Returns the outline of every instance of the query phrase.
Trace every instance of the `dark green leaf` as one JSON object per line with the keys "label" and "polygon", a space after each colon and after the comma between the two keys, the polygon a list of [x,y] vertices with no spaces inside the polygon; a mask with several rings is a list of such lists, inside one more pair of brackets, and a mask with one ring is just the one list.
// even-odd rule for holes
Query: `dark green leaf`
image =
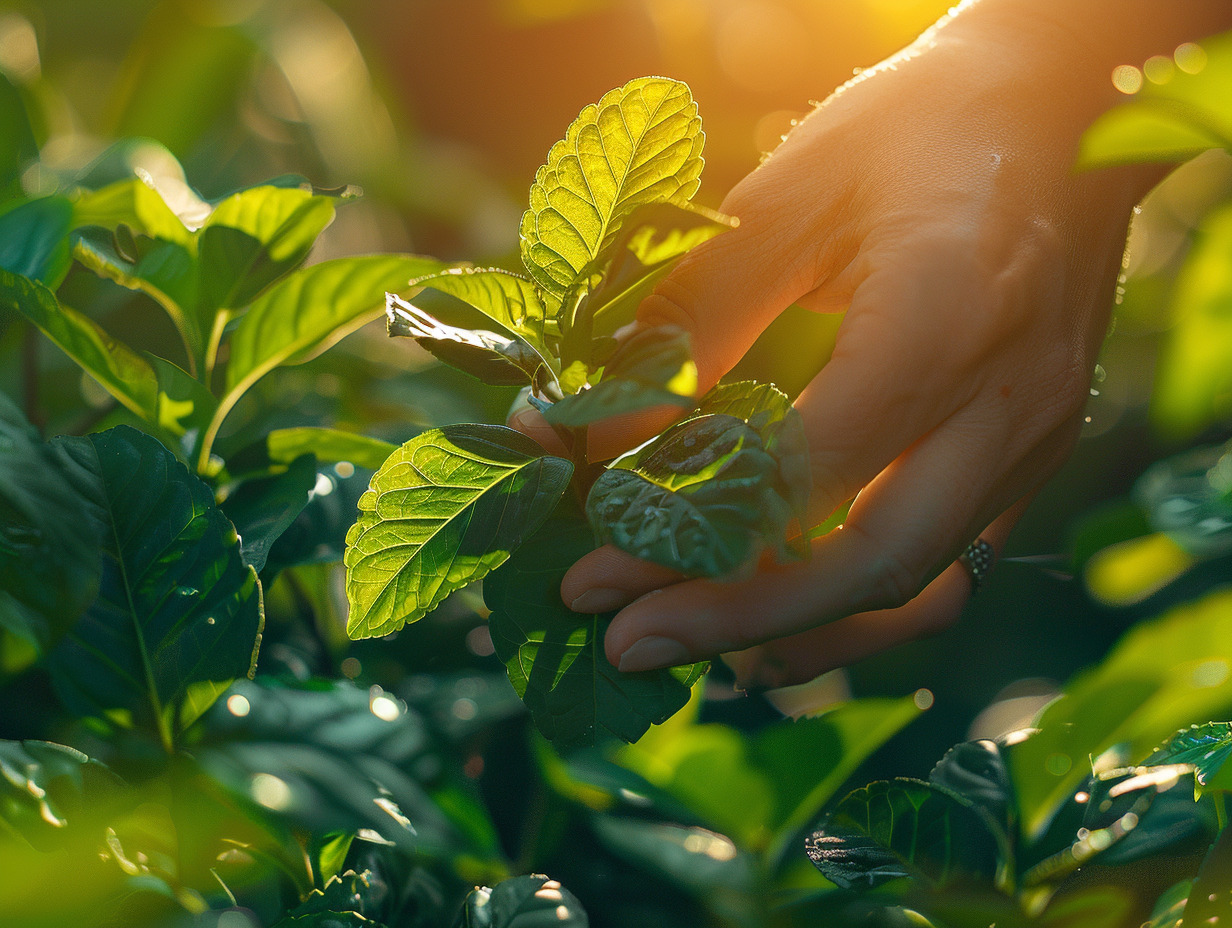
{"label": "dark green leaf", "polygon": [[73,215],[73,204],[63,197],[48,197],[24,203],[0,216],[0,267],[15,274],[39,281],[54,289],[61,283],[71,264],[71,250],[67,238]]}
{"label": "dark green leaf", "polygon": [[716,386],[699,401],[700,412],[704,414],[729,415],[743,420],[759,433],[766,449],[779,463],[780,492],[790,504],[795,515],[803,521],[806,512],[812,481],[806,438],[801,417],[786,394],[773,385],[754,381],[737,381]]}
{"label": "dark green leaf", "polygon": [[345,462],[376,471],[399,446],[363,435],[328,428],[312,427],[298,427],[271,431],[265,438],[269,459],[277,463],[288,464],[303,454],[312,453],[319,461],[328,463]]}
{"label": "dark green leaf", "polygon": [[273,577],[280,570],[298,565],[334,563],[343,560],[347,532],[354,523],[358,501],[366,491],[373,471],[359,468],[347,477],[341,477],[334,466],[318,470],[317,485],[308,504],[270,549],[262,581]]}
{"label": "dark green leaf", "polygon": [[984,809],[995,822],[1008,834],[1015,834],[1017,825],[1017,810],[1013,787],[1008,768],[997,744],[988,740],[961,743],[950,749],[931,771],[928,781],[960,796],[974,806]]}
{"label": "dark green leaf", "polygon": [[1223,773],[1227,759],[1232,755],[1232,722],[1211,722],[1181,730],[1143,761],[1144,766],[1181,764],[1193,765],[1195,772],[1195,780],[1200,788],[1211,790],[1232,790],[1232,767]]}
{"label": "dark green leaf", "polygon": [[304,902],[275,924],[273,928],[381,928],[381,902],[378,897],[382,895],[385,888],[378,883],[371,872],[349,872],[331,878],[323,890],[315,889]]}
{"label": "dark green leaf", "polygon": [[238,681],[201,720],[202,741],[192,750],[199,766],[239,802],[275,828],[304,829],[315,835],[368,830],[385,840],[429,854],[462,850],[462,838],[417,779],[416,770],[436,771],[440,763],[428,754],[428,734],[422,719],[390,696],[361,690],[347,682],[306,684],[294,687],[260,681]]}
{"label": "dark green leaf", "polygon": [[943,788],[915,780],[878,781],[849,794],[805,843],[809,857],[827,878],[842,887],[871,889],[898,878],[922,879],[932,886],[943,887],[968,876],[991,878],[998,868],[998,841],[986,818]]}
{"label": "dark green leaf", "polygon": [[1198,557],[1216,557],[1232,551],[1232,445],[1223,444],[1198,448],[1155,463],[1135,482],[1134,497],[1146,512],[1152,528],[1167,534],[1186,551]]}
{"label": "dark green leaf", "polygon": [[634,555],[689,574],[714,577],[728,575],[749,564],[766,544],[782,546],[791,514],[787,503],[778,492],[778,462],[764,450],[759,434],[743,422],[728,415],[697,416],[674,426],[644,448],[619,460],[594,483],[587,501],[587,514],[600,539]]}
{"label": "dark green leaf", "polygon": [[541,875],[517,876],[503,881],[493,888],[479,887],[469,893],[454,928],[588,928],[589,922],[585,912],[576,898],[558,882]]}
{"label": "dark green leaf", "polygon": [[1130,922],[1130,917],[1135,908],[1134,894],[1127,888],[1116,886],[1097,886],[1054,897],[1039,919],[1040,928],[1122,928]]}
{"label": "dark green leaf", "polygon": [[75,469],[63,469],[54,454],[28,425],[19,411],[0,393],[0,626],[45,650],[66,632],[94,599],[99,585],[102,533],[97,523],[81,517],[81,499],[77,489]]}
{"label": "dark green leaf", "polygon": [[347,535],[347,593],[351,608],[347,633],[356,638],[388,634],[424,616],[446,596],[499,566],[550,514],[569,483],[573,466],[566,460],[545,455],[536,443],[512,430],[500,426],[461,425],[425,432],[408,442],[386,461],[359,502],[360,517]]}
{"label": "dark green leaf", "polygon": [[304,454],[297,458],[281,473],[246,480],[226,498],[220,507],[234,525],[239,536],[242,556],[259,574],[264,568],[270,548],[301,512],[310,500],[317,478],[316,458],[311,454]]}
{"label": "dark green leaf", "polygon": [[652,203],[688,200],[697,189],[703,164],[701,155],[704,139],[696,106],[686,84],[663,78],[638,78],[604,95],[597,105],[586,106],[569,128],[564,139],[553,146],[530,191],[530,205],[521,222],[521,254],[528,273],[547,291],[560,296],[573,284],[581,271],[614,246],[624,222],[638,207]]}
{"label": "dark green leaf", "polygon": [[263,623],[261,594],[255,571],[243,563],[234,527],[214,504],[212,492],[154,439],[125,426],[83,438],[62,438],[55,442],[63,459],[78,469],[82,498],[79,521],[102,528],[104,560],[99,596],[48,659],[57,693],[74,713],[155,726],[170,747],[176,727],[197,716],[220,686],[252,672]]}
{"label": "dark green leaf", "polygon": [[635,381],[614,378],[603,380],[594,387],[569,395],[543,409],[544,418],[551,424],[571,428],[578,428],[612,416],[638,411],[657,406],[671,405],[687,409],[694,407],[693,396],[683,395]]}
{"label": "dark green leaf", "polygon": [[1210,848],[1195,879],[1175,885],[1159,899],[1145,928],[1178,928],[1182,926],[1219,925],[1227,920],[1229,905],[1229,898],[1232,894],[1232,830],[1225,827]]}
{"label": "dark green leaf", "polygon": [[593,533],[572,504],[564,503],[542,529],[484,581],[484,597],[492,613],[488,622],[497,655],[505,664],[515,690],[526,703],[539,730],[560,750],[595,743],[607,735],[634,742],[650,725],[664,721],[687,702],[692,684],[706,671],[705,663],[643,673],[620,673],[606,658],[602,639],[614,613],[593,616],[574,613],[560,599],[560,583],[566,571],[581,557],[598,546]]}
{"label": "dark green leaf", "polygon": [[447,311],[460,301],[430,288],[424,288],[410,303],[391,293],[387,295],[387,317],[389,335],[409,337],[444,362],[489,384],[501,386],[517,386],[540,383],[552,376],[548,361],[521,336],[481,328],[459,327],[444,322],[423,307],[435,308],[444,301]]}
{"label": "dark green leaf", "polygon": [[1201,832],[1204,826],[1195,804],[1191,769],[1183,764],[1115,770],[1090,778],[1084,793],[1082,825],[1076,836],[1062,850],[1032,867],[1021,879],[1024,886],[1057,883],[1098,855],[1101,864],[1127,863],[1163,852]]}
{"label": "dark green leaf", "polygon": [[19,833],[39,850],[50,850],[61,840],[65,829],[92,802],[97,806],[100,790],[116,786],[116,778],[102,765],[73,748],[43,741],[0,741],[0,820],[14,832]]}

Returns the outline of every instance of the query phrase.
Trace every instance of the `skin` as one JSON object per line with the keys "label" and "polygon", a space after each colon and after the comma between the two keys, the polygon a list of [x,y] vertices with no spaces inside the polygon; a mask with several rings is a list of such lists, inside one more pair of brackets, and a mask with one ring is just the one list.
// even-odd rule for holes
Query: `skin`
{"label": "skin", "polygon": [[[1076,174],[1072,169],[1080,136],[1096,117],[1122,99],[1110,82],[1110,71],[1232,26],[1232,7],[1223,0],[984,0],[962,6],[906,49],[842,87],[801,122],[769,159],[732,189],[721,207],[742,224],[691,253],[639,308],[640,325],[681,325],[691,332],[703,391],[729,370],[770,322],[792,302],[820,312],[846,311],[833,357],[796,401],[809,439],[817,520],[854,496],[844,527],[816,540],[809,562],[786,566],[765,562],[751,578],[734,582],[690,580],[605,546],[577,562],[562,582],[562,599],[581,613],[620,609],[604,640],[608,658],[623,670],[643,670],[726,654],[745,684],[781,687],[950,625],[972,592],[969,576],[955,557],[978,535],[999,551],[1030,497],[1068,456],[1077,438],[1097,353],[1105,333],[1133,207],[1164,174],[1157,166],[1139,166]],[[592,459],[610,456],[653,435],[671,418],[655,414],[610,420],[590,430]],[[510,423],[550,445],[552,432],[533,410],[523,410]]]}

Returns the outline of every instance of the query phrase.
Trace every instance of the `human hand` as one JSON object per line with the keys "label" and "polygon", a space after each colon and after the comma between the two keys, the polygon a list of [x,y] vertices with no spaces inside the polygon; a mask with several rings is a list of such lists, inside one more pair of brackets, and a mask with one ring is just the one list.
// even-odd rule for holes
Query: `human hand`
{"label": "human hand", "polygon": [[[793,566],[764,563],[753,577],[735,582],[692,580],[605,546],[577,562],[562,582],[562,599],[582,613],[621,609],[607,632],[606,654],[621,670],[647,670],[735,651],[736,672],[748,683],[784,686],[944,626],[957,616],[970,592],[970,578],[954,558],[978,535],[999,550],[1030,495],[1066,460],[1079,431],[1095,358],[1106,327],[1132,206],[1159,176],[1156,169],[1133,168],[1078,176],[1071,169],[1082,128],[1115,96],[1105,71],[1084,91],[1063,65],[1082,52],[1072,36],[1043,21],[1012,27],[970,11],[841,89],[798,126],[767,161],[732,190],[720,209],[740,219],[740,226],[690,253],[638,311],[642,325],[676,324],[690,331],[703,391],[729,370],[770,322],[792,302],[817,311],[846,311],[832,358],[797,399],[810,447],[815,522],[855,496],[844,527],[814,541],[811,560]],[[592,460],[612,456],[661,429],[664,418],[624,418],[590,430]],[[546,422],[521,413],[513,423],[535,437],[545,437]]]}

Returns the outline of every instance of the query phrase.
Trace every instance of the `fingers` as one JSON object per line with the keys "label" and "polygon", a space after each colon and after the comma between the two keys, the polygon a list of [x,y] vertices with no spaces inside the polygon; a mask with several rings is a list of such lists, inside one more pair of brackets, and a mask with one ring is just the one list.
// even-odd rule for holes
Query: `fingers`
{"label": "fingers", "polygon": [[619,613],[607,632],[606,649],[610,660],[623,670],[647,669],[704,658],[798,633],[856,612],[896,608],[912,600],[936,566],[947,563],[1004,507],[1002,460],[1007,443],[997,422],[983,422],[979,410],[957,415],[894,462],[857,497],[844,527],[816,541],[808,563],[764,569],[748,581],[730,582],[691,580],[643,597]]}
{"label": "fingers", "polygon": [[606,544],[587,555],[571,568],[562,581],[561,590],[562,599],[574,611],[581,613],[600,613],[622,608],[652,590],[672,585],[686,579],[681,573],[638,558]]}
{"label": "fingers", "polygon": [[564,443],[540,412],[528,404],[512,410],[507,419],[507,426],[520,432],[540,444],[547,452],[569,458],[569,452]]}
{"label": "fingers", "polygon": [[[917,596],[901,608],[861,613],[798,634],[724,656],[742,686],[775,688],[806,682],[828,671],[854,663],[894,646],[942,631],[956,620],[972,593],[972,582],[966,567],[959,562],[953,562]],[[1023,498],[978,535],[992,545],[999,559],[1009,534],[1029,503],[1029,498]]]}

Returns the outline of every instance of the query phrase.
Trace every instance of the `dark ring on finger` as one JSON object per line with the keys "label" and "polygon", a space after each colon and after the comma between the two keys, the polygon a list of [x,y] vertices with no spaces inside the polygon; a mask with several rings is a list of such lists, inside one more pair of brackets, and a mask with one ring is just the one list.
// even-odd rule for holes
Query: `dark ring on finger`
{"label": "dark ring on finger", "polygon": [[976,538],[963,552],[957,559],[965,568],[971,580],[973,592],[978,591],[985,581],[995,562],[996,554],[993,545],[981,538]]}

